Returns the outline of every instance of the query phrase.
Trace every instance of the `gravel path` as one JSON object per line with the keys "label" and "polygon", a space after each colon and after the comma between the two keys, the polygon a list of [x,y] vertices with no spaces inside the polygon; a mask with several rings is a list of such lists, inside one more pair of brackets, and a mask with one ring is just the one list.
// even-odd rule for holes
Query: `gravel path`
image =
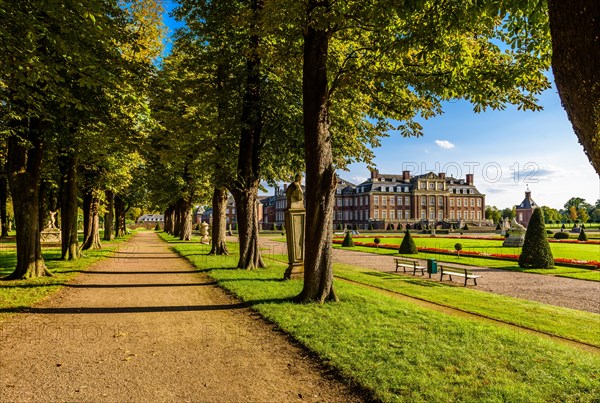
{"label": "gravel path", "polygon": [[[597,313],[600,313],[600,282],[590,281],[545,275],[517,272],[493,268],[470,266],[463,266],[482,277],[477,280],[478,286],[468,285],[479,290],[499,294],[536,301],[552,305],[560,306]],[[339,249],[333,249],[334,262],[348,264],[377,270],[385,272],[394,272],[395,268],[392,257],[364,252]],[[264,239],[263,246],[267,249],[267,253],[286,253],[285,243]],[[457,278],[455,284],[462,286],[461,278]],[[439,281],[439,274],[433,277],[432,281]],[[452,264],[453,267],[461,265]]]}
{"label": "gravel path", "polygon": [[81,274],[66,288],[32,309],[30,313],[18,315],[0,326],[0,401],[150,402],[159,401],[234,402],[353,401],[359,400],[350,390],[327,374],[303,351],[249,310],[220,290],[208,277],[195,272],[187,262],[173,253],[153,232],[138,233],[117,255],[95,265],[91,271]]}

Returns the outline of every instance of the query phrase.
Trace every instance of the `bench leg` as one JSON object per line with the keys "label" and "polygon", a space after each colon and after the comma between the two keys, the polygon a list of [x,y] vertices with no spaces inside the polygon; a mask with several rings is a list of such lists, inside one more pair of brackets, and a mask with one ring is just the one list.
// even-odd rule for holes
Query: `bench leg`
{"label": "bench leg", "polygon": [[465,281],[464,285],[466,288],[467,284],[467,281],[468,279],[465,275]]}

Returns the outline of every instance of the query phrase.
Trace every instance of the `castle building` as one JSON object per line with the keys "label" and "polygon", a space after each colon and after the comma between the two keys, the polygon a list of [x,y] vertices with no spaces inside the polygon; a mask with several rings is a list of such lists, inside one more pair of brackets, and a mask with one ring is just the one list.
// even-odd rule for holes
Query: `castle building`
{"label": "castle building", "polygon": [[[334,214],[334,228],[350,227],[360,229],[385,229],[391,225],[395,230],[400,224],[404,227],[408,224],[414,227],[435,226],[448,227],[452,224],[457,226],[466,223],[478,224],[485,222],[485,195],[480,193],[474,185],[474,174],[467,174],[465,179],[447,177],[445,173],[432,173],[412,176],[409,171],[403,171],[401,175],[393,174],[381,174],[376,170],[372,170],[370,179],[357,185],[338,177],[335,193]],[[279,192],[276,187],[274,216],[276,224],[282,224],[286,205],[285,190]],[[270,213],[264,216],[274,215]]]}
{"label": "castle building", "polygon": [[531,199],[531,192],[528,188],[525,194],[525,198],[516,208],[516,221],[523,226],[527,227],[531,217],[535,208],[540,207]]}

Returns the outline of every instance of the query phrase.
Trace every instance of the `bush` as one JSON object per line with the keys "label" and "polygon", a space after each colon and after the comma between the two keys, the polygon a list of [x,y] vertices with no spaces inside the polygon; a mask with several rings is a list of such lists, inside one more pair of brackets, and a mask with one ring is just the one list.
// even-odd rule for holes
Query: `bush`
{"label": "bush", "polygon": [[395,228],[393,228],[393,224],[389,223],[391,224],[388,224],[387,229],[387,231],[391,231]]}
{"label": "bush", "polygon": [[497,232],[498,231],[502,230],[502,228],[499,222],[496,227]]}
{"label": "bush", "polygon": [[368,229],[370,230],[374,230],[374,228],[373,224],[369,224]]}
{"label": "bush", "polygon": [[588,238],[585,232],[584,228],[582,228],[580,233],[578,237],[578,241],[582,241],[583,242],[588,241]]}
{"label": "bush", "polygon": [[156,231],[160,231],[161,229],[161,227],[159,223],[157,222],[154,229]]}
{"label": "bush", "polygon": [[397,230],[400,231],[402,230],[402,224],[399,223],[397,226]]}
{"label": "bush", "polygon": [[407,229],[406,231],[401,244],[399,248],[398,253],[403,254],[417,254],[418,252],[417,248],[415,244],[409,231]]}
{"label": "bush", "polygon": [[353,247],[355,246],[350,232],[346,232],[346,234],[341,246],[344,247]]}
{"label": "bush", "polygon": [[464,228],[463,226],[463,230],[469,230],[468,224],[465,223]]}
{"label": "bush", "polygon": [[546,230],[546,233],[549,235],[553,235],[553,231],[549,230]]}
{"label": "bush", "polygon": [[375,243],[377,248],[378,248],[379,244],[381,243],[381,239],[377,237],[375,237],[373,242]]}
{"label": "bush", "polygon": [[566,228],[564,222],[561,227],[562,231],[563,230]]}
{"label": "bush", "polygon": [[568,239],[569,237],[568,233],[564,232],[558,232],[554,234],[554,238],[557,239]]}
{"label": "bush", "polygon": [[457,252],[457,256],[460,257],[460,252],[463,248],[462,244],[460,243],[456,243],[454,246],[454,247]]}
{"label": "bush", "polygon": [[543,214],[541,208],[536,208],[531,216],[525,236],[524,242],[519,260],[519,266],[523,268],[551,268],[554,264],[553,256],[548,241],[544,223]]}

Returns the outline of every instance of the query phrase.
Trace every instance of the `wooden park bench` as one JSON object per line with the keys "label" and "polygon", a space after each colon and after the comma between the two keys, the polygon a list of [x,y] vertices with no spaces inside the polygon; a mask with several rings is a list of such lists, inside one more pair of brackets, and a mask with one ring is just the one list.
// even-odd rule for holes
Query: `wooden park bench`
{"label": "wooden park bench", "polygon": [[396,272],[398,272],[398,268],[402,267],[405,274],[407,271],[407,269],[412,270],[413,274],[414,276],[418,270],[420,270],[422,275],[426,274],[425,273],[425,267],[418,264],[419,263],[415,260],[408,259],[404,258],[394,258],[396,266]]}
{"label": "wooden park bench", "polygon": [[466,269],[461,268],[457,268],[445,267],[440,264],[440,281],[442,281],[444,276],[448,275],[451,282],[452,280],[452,276],[457,276],[465,278],[464,285],[467,286],[467,281],[472,278],[474,285],[478,285],[476,279],[482,277],[474,274],[472,272]]}

